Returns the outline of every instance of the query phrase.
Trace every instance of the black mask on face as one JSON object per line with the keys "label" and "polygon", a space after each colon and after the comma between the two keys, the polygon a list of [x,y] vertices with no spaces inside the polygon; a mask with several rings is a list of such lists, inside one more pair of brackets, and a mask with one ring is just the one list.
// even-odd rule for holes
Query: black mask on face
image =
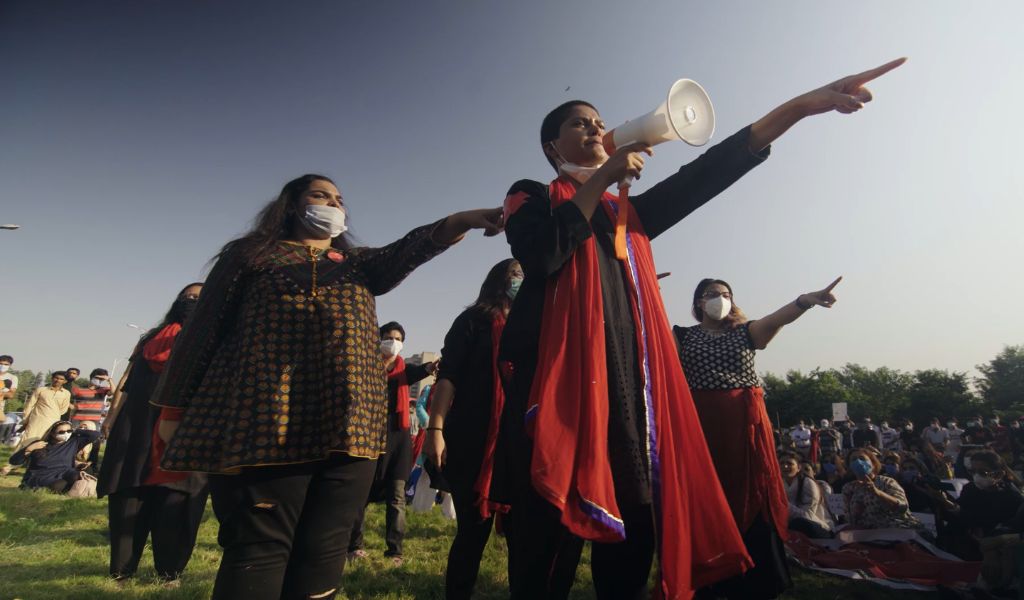
{"label": "black mask on face", "polygon": [[175,300],[173,307],[176,322],[184,323],[193,314],[198,303],[198,299],[186,298]]}

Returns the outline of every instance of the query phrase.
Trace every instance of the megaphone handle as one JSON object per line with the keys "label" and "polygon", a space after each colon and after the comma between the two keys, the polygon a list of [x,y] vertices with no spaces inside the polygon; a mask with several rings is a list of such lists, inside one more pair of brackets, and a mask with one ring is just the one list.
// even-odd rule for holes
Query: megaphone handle
{"label": "megaphone handle", "polygon": [[618,212],[615,226],[614,243],[614,247],[617,259],[622,260],[627,260],[627,245],[626,238],[629,207],[628,186],[624,187],[620,183],[618,200],[617,204]]}

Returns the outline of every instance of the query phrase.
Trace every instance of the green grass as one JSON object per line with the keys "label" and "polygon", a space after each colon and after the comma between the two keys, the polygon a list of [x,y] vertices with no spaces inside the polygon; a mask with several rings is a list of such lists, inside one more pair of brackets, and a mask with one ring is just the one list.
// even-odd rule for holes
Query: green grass
{"label": "green grass", "polygon": [[[89,599],[199,600],[209,598],[220,555],[216,539],[217,524],[209,508],[204,518],[196,548],[180,589],[162,590],[153,569],[151,555],[147,549],[136,580],[123,589],[107,578],[106,500],[73,499],[44,492],[19,491],[20,470],[0,481],[0,600]],[[405,547],[406,563],[395,568],[383,556],[383,509],[377,505],[369,507],[366,522],[366,539],[369,558],[347,566],[341,600],[430,600],[443,598],[443,579],[447,554],[455,528],[454,522],[443,519],[437,511],[430,514],[409,514]],[[783,598],[814,600],[839,599],[889,599],[924,598],[930,595],[891,591],[872,585],[794,569],[795,588]],[[492,600],[507,598],[506,553],[503,540],[493,535],[483,559],[476,598]],[[571,599],[592,598],[589,557],[585,551]],[[10,451],[2,450],[0,460],[5,463]]]}

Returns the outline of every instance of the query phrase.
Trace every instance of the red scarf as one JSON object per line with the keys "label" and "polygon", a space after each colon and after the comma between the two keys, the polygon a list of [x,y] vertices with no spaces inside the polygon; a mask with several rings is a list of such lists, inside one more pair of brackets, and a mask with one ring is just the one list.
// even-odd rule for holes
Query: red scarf
{"label": "red scarf", "polygon": [[143,346],[143,356],[154,373],[161,373],[169,358],[176,337],[183,327],[178,323],[171,323],[162,329]]}
{"label": "red scarf", "polygon": [[[599,542],[620,542],[626,534],[616,499],[608,455],[608,385],[602,292],[596,242],[592,236],[577,248],[571,260],[547,284],[541,328],[537,372],[530,393],[529,411],[535,412],[531,480],[536,491],[562,512],[561,522],[576,536]],[[626,203],[628,256],[622,265],[628,276],[642,378],[649,369],[649,413],[653,418],[650,440],[653,489],[659,536],[660,596],[671,599],[690,598],[695,589],[737,574],[752,566],[719,483],[682,370],[658,285],[649,241],[632,206]],[[552,209],[572,199],[577,190],[574,182],[560,177],[549,185]],[[601,204],[612,222],[617,223],[616,198],[606,193]],[[506,213],[509,217],[524,200],[518,194],[507,199]]]}
{"label": "red scarf", "polygon": [[509,509],[508,505],[489,501],[487,497],[490,489],[493,474],[494,458],[501,417],[505,401],[505,396],[498,366],[498,351],[501,337],[506,321],[505,315],[498,315],[492,321],[491,331],[492,349],[492,358],[491,362],[493,383],[491,417],[489,422],[482,463],[474,488],[477,494],[477,499],[476,503],[482,518],[486,519],[496,512],[507,513]]}
{"label": "red scarf", "polygon": [[395,401],[395,412],[399,414],[400,427],[403,431],[410,429],[410,420],[408,400],[409,398],[409,387],[406,374],[406,368],[404,360],[401,356],[397,356],[392,369],[388,372],[389,390],[391,381],[397,381],[397,389]]}

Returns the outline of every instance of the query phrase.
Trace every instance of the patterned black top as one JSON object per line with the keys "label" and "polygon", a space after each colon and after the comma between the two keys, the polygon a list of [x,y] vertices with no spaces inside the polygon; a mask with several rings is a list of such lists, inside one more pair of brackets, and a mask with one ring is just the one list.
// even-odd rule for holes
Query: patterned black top
{"label": "patterned black top", "polygon": [[179,428],[167,448],[162,467],[174,471],[232,472],[244,467],[319,461],[334,452],[376,459],[385,449],[388,409],[386,371],[380,356],[375,296],[391,290],[418,266],[448,248],[430,241],[436,224],[417,228],[400,240],[384,247],[321,251],[283,242],[253,268],[236,256],[222,256],[208,277],[197,310],[179,336],[151,402],[159,406],[186,408]]}
{"label": "patterned black top", "polygon": [[755,371],[754,360],[755,350],[749,331],[749,322],[721,333],[707,331],[698,325],[685,328],[677,326],[673,328],[681,349],[681,360],[687,381],[691,389],[733,389],[757,387],[763,387],[763,382]]}

